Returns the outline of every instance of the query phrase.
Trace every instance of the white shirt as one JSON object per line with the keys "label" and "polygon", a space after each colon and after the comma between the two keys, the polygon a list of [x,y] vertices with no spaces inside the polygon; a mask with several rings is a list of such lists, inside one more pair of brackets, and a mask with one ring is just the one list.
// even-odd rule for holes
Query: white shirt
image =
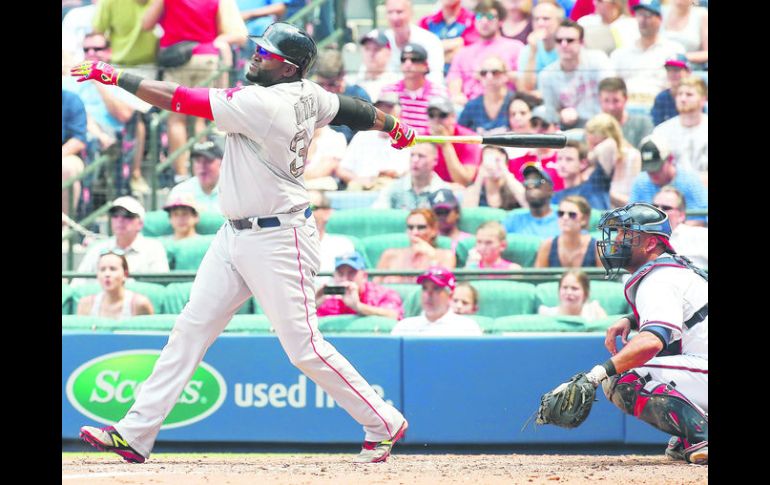
{"label": "white shirt", "polygon": [[627,86],[630,104],[652,106],[655,96],[668,87],[666,72],[664,66],[666,60],[685,51],[681,44],[665,39],[659,36],[656,43],[642,51],[639,40],[629,46],[616,49],[610,55],[610,60],[618,76],[623,78]]}
{"label": "white shirt", "polygon": [[702,122],[695,126],[687,127],[682,125],[680,115],[665,121],[654,128],[652,134],[662,135],[674,157],[674,163],[677,167],[681,167],[696,172],[708,172],[708,114],[702,114]]}
{"label": "white shirt", "polygon": [[[153,238],[148,238],[139,233],[129,247],[124,250],[130,273],[169,273],[169,265],[165,249],[161,242]],[[91,244],[78,267],[76,272],[85,273],[96,273],[98,261],[103,250],[109,248],[117,248],[115,236],[111,238]],[[94,279],[78,278],[72,280],[71,287],[95,281]]]}
{"label": "white shirt", "polygon": [[697,266],[704,269],[708,269],[708,228],[689,225],[689,224],[680,223],[672,232],[670,239],[670,243],[677,253],[687,257]]}
{"label": "white shirt", "polygon": [[371,131],[360,131],[354,135],[343,156],[339,167],[351,171],[358,177],[377,177],[382,170],[395,170],[401,177],[409,171],[411,149],[393,150],[389,136],[383,132]]}
{"label": "white shirt", "polygon": [[62,21],[62,49],[68,51],[72,57],[71,59],[74,64],[84,60],[84,54],[82,49],[82,45],[85,35],[93,31],[92,21],[96,12],[97,4],[93,4],[71,9],[64,17]]}
{"label": "white shirt", "polygon": [[267,87],[252,85],[241,88],[217,89],[210,91],[210,102],[216,126],[227,133],[219,181],[219,200],[222,213],[226,218],[237,219],[298,212],[308,207],[308,198],[303,175],[306,153],[315,129],[328,124],[339,110],[339,98],[311,81],[304,79],[298,82],[282,83]]}
{"label": "white shirt", "polygon": [[447,313],[434,322],[429,322],[425,316],[424,312],[418,316],[406,318],[398,322],[391,331],[391,335],[409,335],[432,336],[479,336],[483,334],[482,330],[476,322],[470,318],[463,315],[459,315],[450,310]]}
{"label": "white shirt", "polygon": [[388,67],[382,74],[375,78],[366,78],[366,65],[361,65],[358,72],[354,75],[349,75],[345,77],[346,84],[359,86],[365,90],[374,104],[377,101],[384,86],[395,83],[403,79],[403,75],[400,70],[396,72],[391,72]]}
{"label": "white shirt", "polygon": [[[429,72],[426,77],[432,82],[442,86],[446,84],[443,72],[445,60],[443,44],[437,35],[414,24],[410,24],[410,30],[409,43],[419,44],[427,51]],[[391,47],[391,56],[386,70],[396,73],[401,73],[401,49],[396,45],[394,30],[389,28],[383,32],[388,39]]]}
{"label": "white shirt", "polygon": [[639,39],[640,35],[637,22],[634,18],[627,15],[621,15],[607,26],[603,22],[600,15],[595,13],[580,17],[577,21],[587,32],[593,29],[604,27],[608,28],[614,41],[615,48],[626,47],[631,45]]}

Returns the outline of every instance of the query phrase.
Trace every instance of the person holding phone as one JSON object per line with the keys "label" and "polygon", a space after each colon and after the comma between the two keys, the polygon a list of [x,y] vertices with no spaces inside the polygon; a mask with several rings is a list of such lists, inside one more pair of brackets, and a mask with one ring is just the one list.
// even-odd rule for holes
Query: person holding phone
{"label": "person holding phone", "polygon": [[394,290],[369,281],[363,256],[359,252],[355,251],[349,254],[336,258],[334,275],[332,281],[319,287],[316,293],[317,315],[321,317],[329,315],[354,314],[362,316],[376,315],[398,320],[402,319],[404,314],[402,301],[398,293]]}

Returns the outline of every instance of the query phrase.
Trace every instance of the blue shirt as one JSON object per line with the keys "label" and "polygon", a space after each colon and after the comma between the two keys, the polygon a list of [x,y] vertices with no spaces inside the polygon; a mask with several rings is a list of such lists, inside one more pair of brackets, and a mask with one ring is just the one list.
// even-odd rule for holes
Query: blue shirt
{"label": "blue shirt", "polygon": [[[559,60],[558,54],[556,46],[552,51],[548,52],[546,51],[542,40],[539,40],[537,44],[536,65],[535,69],[538,74],[544,67]],[[518,71],[521,73],[525,73],[527,69],[528,58],[531,50],[528,48],[522,48],[519,54],[518,63]]]}
{"label": "blue shirt", "polygon": [[[371,103],[371,99],[367,92],[361,87],[357,85],[346,85],[345,89],[343,94],[347,96],[353,96],[361,98],[366,101]],[[356,132],[346,125],[330,125],[330,128],[337,132],[342,133],[346,138],[348,145]]]}
{"label": "blue shirt", "polygon": [[502,105],[495,119],[490,119],[484,108],[483,101],[483,95],[472,99],[465,106],[458,119],[458,124],[478,132],[481,130],[488,131],[500,127],[508,128],[508,109],[514,95],[509,90],[505,97]]}
{"label": "blue shirt", "polygon": [[[708,191],[701,181],[700,176],[696,173],[691,171],[678,168],[674,179],[667,185],[671,185],[676,188],[684,195],[687,210],[708,210]],[[641,202],[652,203],[655,195],[662,187],[656,185],[651,181],[647,172],[643,171],[635,178],[630,195],[629,202]],[[690,218],[694,220],[706,220],[706,218],[701,216],[695,216]]]}
{"label": "blue shirt", "polygon": [[[276,20],[274,14],[260,17],[253,18],[245,22],[249,36],[261,36],[268,25],[273,24]],[[241,13],[242,12],[280,3],[288,3],[280,0],[236,0],[237,7]]]}
{"label": "blue shirt", "polygon": [[585,198],[593,209],[601,209],[603,210],[611,208],[609,194],[611,180],[598,163],[586,181],[574,187],[563,189],[553,194],[552,202],[558,204],[566,197],[572,195],[579,195]]}
{"label": "blue shirt", "polygon": [[87,118],[84,104],[77,94],[71,92],[63,89],[62,92],[62,145],[71,138],[77,139],[87,144],[86,131]]}
{"label": "blue shirt", "polygon": [[560,235],[560,229],[558,223],[558,217],[554,209],[548,215],[542,218],[536,218],[532,216],[530,212],[515,212],[509,215],[503,222],[506,232],[510,234],[512,233],[537,236],[543,238],[551,238]]}
{"label": "blue shirt", "polygon": [[67,90],[76,94],[81,100],[89,117],[104,131],[113,136],[120,132],[125,125],[111,115],[96,85],[96,82],[86,82],[78,83],[74,77],[67,77],[62,79],[62,84],[63,90]]}

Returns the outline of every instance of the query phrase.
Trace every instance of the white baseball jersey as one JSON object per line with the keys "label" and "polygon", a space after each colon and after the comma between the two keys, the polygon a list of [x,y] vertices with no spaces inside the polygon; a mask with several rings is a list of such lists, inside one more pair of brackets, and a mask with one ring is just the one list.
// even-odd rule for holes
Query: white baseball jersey
{"label": "white baseball jersey", "polygon": [[298,82],[284,83],[266,87],[255,85],[245,87],[210,91],[210,101],[215,123],[220,130],[227,132],[219,182],[220,206],[225,218],[234,219],[297,212],[309,205],[303,177],[305,158],[315,128],[329,124],[339,110],[339,101],[336,95],[307,80]]}

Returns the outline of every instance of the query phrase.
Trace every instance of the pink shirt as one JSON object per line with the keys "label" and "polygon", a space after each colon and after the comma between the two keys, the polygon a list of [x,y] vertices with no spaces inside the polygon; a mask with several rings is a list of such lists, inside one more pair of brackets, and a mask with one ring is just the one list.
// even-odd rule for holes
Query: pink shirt
{"label": "pink shirt", "polygon": [[[476,78],[476,74],[484,60],[491,55],[501,58],[511,71],[518,70],[518,60],[520,51],[524,46],[523,42],[498,35],[492,39],[488,40],[479,40],[460,49],[454,56],[446,78],[448,84],[457,79],[462,80],[462,93],[470,100],[483,94],[483,88],[481,82]],[[509,89],[513,90],[514,86],[509,84]]]}
{"label": "pink shirt", "polygon": [[[403,307],[401,299],[399,295],[395,290],[367,281],[362,292],[358,295],[362,303],[380,308],[395,310],[397,311],[399,320],[403,318]],[[329,315],[356,314],[356,312],[343,303],[342,296],[336,295],[330,295],[317,309],[317,316],[321,317]]]}
{"label": "pink shirt", "polygon": [[426,79],[422,88],[413,93],[406,90],[403,79],[396,83],[387,85],[382,88],[382,93],[394,92],[398,94],[401,108],[400,119],[415,130],[416,134],[425,135],[429,134],[429,121],[427,112],[427,108],[429,100],[434,97],[447,97],[447,90],[441,85],[437,85]]}
{"label": "pink shirt", "polygon": [[[469,165],[478,166],[480,163],[481,151],[482,147],[480,144],[458,143],[452,143],[460,162],[464,165]],[[438,161],[434,170],[444,181],[452,182],[442,150],[438,149]],[[463,135],[479,135],[476,132],[460,125],[456,125],[453,136]]]}
{"label": "pink shirt", "polygon": [[170,46],[182,41],[196,41],[201,43],[193,49],[193,54],[219,54],[218,50],[213,44],[218,32],[217,25],[217,13],[219,6],[219,0],[164,0],[164,10],[159,23],[165,32],[158,43],[161,48]]}

